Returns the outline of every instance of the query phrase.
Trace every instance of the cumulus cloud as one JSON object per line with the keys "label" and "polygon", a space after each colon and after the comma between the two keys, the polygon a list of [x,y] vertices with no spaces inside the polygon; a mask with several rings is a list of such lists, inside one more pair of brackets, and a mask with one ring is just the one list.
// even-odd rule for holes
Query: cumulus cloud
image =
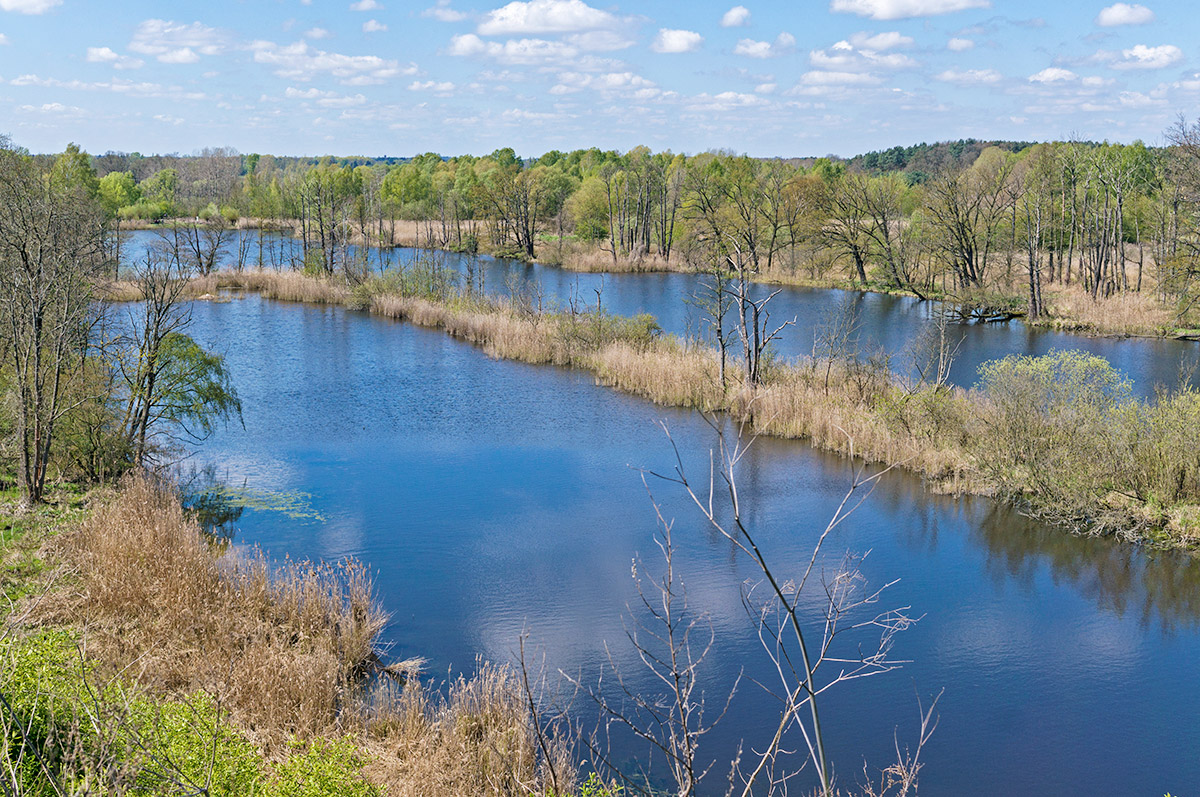
{"label": "cumulus cloud", "polygon": [[468,14],[450,8],[450,0],[439,0],[434,6],[424,10],[421,14],[421,16],[434,19],[438,21],[451,23],[463,21],[468,18]]}
{"label": "cumulus cloud", "polygon": [[813,70],[803,74],[800,80],[801,84],[807,86],[827,87],[840,86],[867,86],[880,84],[881,80],[877,76],[867,73],[830,70]]}
{"label": "cumulus cloud", "polygon": [[452,92],[455,88],[455,83],[447,81],[413,81],[407,88],[412,91],[430,91],[438,93],[447,93]]}
{"label": "cumulus cloud", "polygon": [[11,80],[10,84],[14,86],[32,86],[90,92],[106,91],[121,95],[178,100],[203,100],[209,98],[205,93],[188,90],[178,86],[165,86],[161,84],[148,82],[139,82],[117,79],[91,82],[76,80],[62,80],[55,78],[44,78],[34,74],[23,74]]}
{"label": "cumulus cloud", "polygon": [[1178,46],[1171,45],[1150,46],[1139,44],[1133,47],[1122,51],[1120,58],[1113,61],[1112,65],[1113,69],[1158,69],[1167,67],[1177,63],[1183,59],[1183,52]]}
{"label": "cumulus cloud", "polygon": [[939,81],[963,85],[993,84],[999,82],[1003,76],[998,71],[991,69],[983,69],[979,70],[973,69],[966,70],[948,69],[936,75],[935,79]]}
{"label": "cumulus cloud", "polygon": [[[917,62],[905,54],[881,52],[864,47],[857,47],[849,41],[842,40],[823,50],[812,50],[809,55],[810,64],[820,69],[836,71],[867,71],[874,68],[895,69],[911,68],[917,66]],[[875,43],[890,47],[902,46],[912,42],[910,38],[889,34],[882,34],[872,37],[862,34],[851,38],[866,43]]]}
{"label": "cumulus cloud", "polygon": [[363,12],[383,9],[383,6],[376,0],[359,0],[350,5],[350,10]]}
{"label": "cumulus cloud", "polygon": [[729,9],[722,17],[720,23],[722,27],[741,27],[749,24],[751,13],[745,6],[738,5]]}
{"label": "cumulus cloud", "polygon": [[515,0],[500,8],[489,12],[476,30],[479,34],[489,36],[520,35],[554,33],[570,33],[614,27],[618,24],[619,20],[608,12],[593,8],[580,0]]}
{"label": "cumulus cloud", "polygon": [[652,50],[659,53],[684,53],[698,50],[703,42],[703,38],[699,33],[687,30],[661,28],[651,45]]}
{"label": "cumulus cloud", "polygon": [[878,20],[893,20],[938,15],[979,8],[991,8],[991,0],[831,0],[830,8],[832,12],[850,13]]}
{"label": "cumulus cloud", "polygon": [[362,31],[365,33],[384,32],[388,30],[388,26],[375,19],[372,19],[362,25]]}
{"label": "cumulus cloud", "polygon": [[118,69],[136,69],[144,65],[144,61],[133,57],[120,55],[108,47],[88,47],[86,53],[86,61],[93,63],[107,63]]}
{"label": "cumulus cloud", "polygon": [[303,37],[312,40],[318,40],[332,37],[332,33],[326,29],[318,27],[314,27],[304,32]]}
{"label": "cumulus cloud", "polygon": [[0,46],[8,45],[10,42],[6,34],[0,33]]}
{"label": "cumulus cloud", "polygon": [[788,32],[781,32],[773,42],[758,41],[750,39],[743,39],[739,40],[734,50],[734,54],[748,57],[764,59],[781,56],[790,52],[794,49],[796,38]]}
{"label": "cumulus cloud", "polygon": [[736,109],[767,105],[768,101],[762,97],[754,94],[727,91],[713,95],[706,93],[702,93],[690,99],[688,103],[688,109],[695,112],[727,112]]}
{"label": "cumulus cloud", "polygon": [[51,102],[39,106],[27,105],[29,104],[19,106],[18,110],[28,113],[32,112],[53,114],[60,115],[81,115],[84,113],[83,109],[75,106],[70,106],[57,102]]}
{"label": "cumulus cloud", "polygon": [[0,9],[7,11],[30,15],[37,15],[42,14],[62,4],[62,0],[0,0]]}
{"label": "cumulus cloud", "polygon": [[913,38],[901,34],[895,31],[891,31],[872,35],[865,32],[854,33],[849,40],[854,47],[865,50],[876,51],[882,51],[895,48],[911,46],[914,42]]}
{"label": "cumulus cloud", "polygon": [[531,64],[567,60],[577,57],[580,49],[565,42],[528,38],[501,42],[485,41],[474,33],[453,36],[446,51],[447,55],[463,57],[486,57],[513,64]]}
{"label": "cumulus cloud", "polygon": [[326,108],[347,108],[360,106],[367,103],[367,99],[363,94],[341,95],[331,91],[320,90],[315,88],[303,89],[298,89],[294,87],[290,87],[285,90],[284,96],[289,99],[296,99],[313,102],[317,105]]}
{"label": "cumulus cloud", "polygon": [[199,22],[188,24],[158,19],[148,19],[138,25],[129,46],[131,51],[144,55],[152,56],[164,63],[194,63],[200,60],[200,56],[215,56],[225,52],[228,37],[220,30],[206,26]]}
{"label": "cumulus cloud", "polygon": [[331,75],[346,85],[369,85],[382,83],[399,76],[415,75],[418,70],[415,64],[402,65],[398,61],[371,55],[354,56],[323,51],[312,47],[303,41],[288,45],[280,45],[267,41],[255,41],[250,46],[255,62],[269,66],[276,75],[289,79],[307,81],[324,74]]}
{"label": "cumulus cloud", "polygon": [[636,99],[651,99],[663,94],[654,82],[629,71],[592,74],[570,71],[560,73],[557,77],[557,82],[550,90],[550,94],[561,95],[574,93],[584,90],[593,90],[608,94],[618,94]]}
{"label": "cumulus cloud", "polygon": [[1073,81],[1077,79],[1077,75],[1073,72],[1064,68],[1054,67],[1049,67],[1029,76],[1028,80],[1032,83],[1036,83],[1047,84]]}
{"label": "cumulus cloud", "polygon": [[1102,9],[1095,21],[1097,25],[1107,27],[1127,25],[1140,25],[1152,22],[1156,19],[1154,12],[1145,6],[1138,4],[1129,4],[1120,2]]}
{"label": "cumulus cloud", "polygon": [[947,45],[947,49],[956,52],[966,51],[974,48],[975,44],[971,39],[955,37],[948,40]]}

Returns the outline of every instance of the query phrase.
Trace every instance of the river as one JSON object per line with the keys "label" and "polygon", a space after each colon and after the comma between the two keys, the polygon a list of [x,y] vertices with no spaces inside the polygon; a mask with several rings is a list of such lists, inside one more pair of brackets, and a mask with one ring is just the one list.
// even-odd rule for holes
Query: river
{"label": "river", "polygon": [[[383,636],[393,657],[427,656],[432,675],[472,671],[476,657],[512,662],[523,630],[535,657],[552,669],[589,676],[610,655],[635,688],[649,694],[655,687],[625,636],[638,602],[631,565],[640,555],[642,576],[659,574],[654,511],[638,468],[670,469],[675,459],[660,422],[668,427],[692,476],[703,477],[716,433],[695,413],[658,407],[595,385],[586,373],[489,359],[478,349],[440,333],[336,308],[277,303],[250,296],[223,303],[195,302],[192,335],[224,355],[245,407],[243,424],[223,429],[201,447],[197,461],[211,463],[226,482],[275,493],[304,493],[302,517],[251,509],[239,519],[236,543],[263,545],[274,557],[360,558],[376,570],[378,593],[392,618]],[[914,477],[893,471],[826,543],[822,569],[830,573],[848,551],[863,556],[861,571],[875,588],[896,579],[876,608],[903,607],[920,621],[896,638],[892,657],[908,661],[898,670],[837,687],[821,702],[831,759],[843,787],[894,760],[894,733],[906,744],[916,739],[917,699],[942,691],[939,726],[924,752],[923,794],[1180,794],[1200,785],[1200,703],[1200,567],[1192,558],[1066,535],[983,499],[931,496]],[[695,612],[709,618],[716,641],[702,671],[711,706],[746,672],[729,714],[704,741],[701,756],[727,761],[739,739],[761,747],[774,705],[749,678],[767,678],[769,667],[741,601],[741,587],[756,571],[704,523],[676,486],[650,480],[654,496],[675,524],[676,564]],[[746,517],[778,570],[796,576],[852,478],[853,464],[792,441],[759,439],[737,473]],[[602,301],[613,312],[648,309],[674,331],[687,327],[688,310],[673,308],[689,285],[687,275],[586,276],[493,260],[497,287],[512,270],[544,282],[546,295],[584,294],[603,278]],[[1035,332],[1015,326],[964,329],[974,358],[1061,345],[1094,346],[1145,382],[1169,376],[1188,348],[1164,342],[1101,340]],[[927,320],[911,300],[864,295],[864,332],[894,341]],[[845,299],[835,292],[787,291],[794,312]],[[823,595],[818,588],[803,601],[807,623],[819,623]],[[725,764],[710,774],[709,791],[720,793]],[[870,645],[869,632],[847,640]]]}

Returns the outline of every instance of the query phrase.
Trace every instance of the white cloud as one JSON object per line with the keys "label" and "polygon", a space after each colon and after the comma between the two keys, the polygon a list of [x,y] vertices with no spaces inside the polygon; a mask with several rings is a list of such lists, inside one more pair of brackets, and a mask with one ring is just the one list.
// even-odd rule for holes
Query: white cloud
{"label": "white cloud", "polygon": [[1127,91],[1120,93],[1119,100],[1122,106],[1130,108],[1143,108],[1166,105],[1166,101],[1161,98],[1151,96],[1140,92]]}
{"label": "white cloud", "polygon": [[40,106],[26,105],[19,106],[19,110],[23,112],[36,112],[63,115],[80,115],[84,113],[83,109],[75,106],[70,106],[55,102],[51,102]]}
{"label": "white cloud", "polygon": [[388,30],[388,26],[375,19],[372,19],[362,25],[362,31],[365,33],[384,32]]}
{"label": "white cloud", "polygon": [[295,99],[314,102],[318,106],[328,108],[346,108],[360,106],[366,104],[367,99],[363,94],[347,95],[341,95],[335,92],[322,90],[314,88],[300,89],[293,87],[288,87],[283,95],[288,99]]}
{"label": "white cloud", "polygon": [[558,74],[556,85],[549,90],[552,95],[566,95],[587,89],[607,94],[615,94],[636,99],[651,99],[659,96],[663,93],[654,82],[629,71],[596,74],[569,71]]}
{"label": "white cloud", "polygon": [[445,53],[452,56],[469,57],[479,56],[493,58],[504,63],[517,64],[533,64],[574,59],[580,52],[578,48],[564,42],[539,39],[530,39],[508,40],[502,43],[483,40],[475,34],[463,34],[452,37],[451,42]]}
{"label": "white cloud", "polygon": [[831,0],[830,8],[832,12],[850,13],[878,20],[892,20],[937,15],[979,8],[991,8],[991,0]]}
{"label": "white cloud", "polygon": [[1111,64],[1114,69],[1158,69],[1173,65],[1184,59],[1183,52],[1179,47],[1172,45],[1150,46],[1139,44],[1132,48],[1123,50],[1120,59]]}
{"label": "white cloud", "polygon": [[303,37],[312,40],[318,40],[332,37],[332,33],[326,29],[318,27],[314,27],[304,32]]}
{"label": "white cloud", "polygon": [[500,8],[489,12],[477,29],[478,34],[492,36],[555,33],[569,33],[615,27],[620,20],[608,12],[593,8],[580,0],[515,0]]}
{"label": "white cloud", "polygon": [[418,71],[415,64],[401,65],[398,61],[371,55],[354,56],[329,52],[313,48],[304,41],[282,46],[268,41],[257,41],[249,45],[254,54],[254,61],[272,67],[275,74],[289,79],[306,81],[327,73],[346,85],[368,85],[382,83],[399,76],[413,75]]}
{"label": "white cloud", "polygon": [[734,54],[748,57],[764,59],[781,56],[792,51],[796,42],[795,37],[787,32],[781,32],[773,42],[758,41],[750,39],[743,39],[739,40],[734,50]]}
{"label": "white cloud", "polygon": [[158,55],[158,60],[163,63],[180,64],[189,64],[196,63],[200,60],[200,56],[188,46],[182,48],[174,49]]}
{"label": "white cloud", "polygon": [[90,92],[107,91],[120,95],[159,98],[171,100],[202,100],[210,98],[202,92],[190,91],[178,86],[165,86],[161,84],[148,82],[136,82],[118,79],[107,81],[88,82],[77,80],[66,81],[55,78],[43,78],[35,74],[23,74],[9,81],[12,86],[33,86]]}
{"label": "white cloud", "polygon": [[767,105],[767,100],[754,94],[727,91],[713,95],[702,93],[692,98],[688,104],[688,109],[697,112],[726,112],[735,109]]}
{"label": "white cloud", "polygon": [[720,23],[722,27],[741,27],[749,24],[751,13],[745,6],[738,5],[729,9],[722,17]]}
{"label": "white cloud", "polygon": [[1029,82],[1047,84],[1073,81],[1077,79],[1077,75],[1073,72],[1064,68],[1054,67],[1049,67],[1038,72],[1032,75],[1028,78]]}
{"label": "white cloud", "polygon": [[875,51],[883,51],[894,48],[911,46],[915,42],[912,38],[894,31],[871,35],[865,32],[856,33],[851,36],[849,41],[854,46],[860,49]]}
{"label": "white cloud", "polygon": [[947,43],[947,49],[948,49],[954,52],[963,52],[974,48],[975,44],[973,40],[965,38],[960,38],[956,37],[950,39]]}
{"label": "white cloud", "polygon": [[[810,64],[819,69],[834,71],[867,71],[874,68],[882,68],[891,70],[917,67],[917,62],[905,54],[899,53],[881,53],[874,49],[857,47],[849,41],[842,40],[824,50],[812,50],[809,55]],[[851,37],[853,41],[881,45],[886,48],[906,45],[912,43],[912,39],[896,34],[881,34],[877,36],[868,36],[864,33]]]}
{"label": "white cloud", "polygon": [[376,0],[359,0],[350,5],[350,10],[363,12],[383,9],[383,6]]}
{"label": "white cloud", "polygon": [[0,33],[0,46],[8,45],[10,42],[6,34]]}
{"label": "white cloud", "polygon": [[434,6],[423,11],[420,16],[434,19],[443,22],[453,23],[462,21],[468,18],[467,14],[453,9],[449,7],[450,0],[439,0]]}
{"label": "white cloud", "polygon": [[1097,88],[1110,85],[1114,82],[1112,79],[1108,79],[1097,76],[1087,76],[1082,79],[1082,85],[1091,88]]}
{"label": "white cloud", "polygon": [[616,31],[598,30],[569,35],[565,39],[567,43],[584,51],[595,52],[602,52],[618,50],[627,48],[635,44],[634,40]]}
{"label": "white cloud", "polygon": [[963,85],[988,84],[999,82],[1003,76],[998,71],[991,69],[983,69],[979,70],[973,69],[966,70],[948,69],[935,76],[935,80]]}
{"label": "white cloud", "polygon": [[881,82],[878,77],[867,73],[829,70],[813,70],[803,74],[800,80],[803,85],[827,87],[832,86],[859,86],[876,85]]}
{"label": "white cloud", "polygon": [[93,63],[108,63],[117,69],[135,69],[145,65],[143,60],[121,55],[107,47],[88,47],[86,53],[86,61]]}
{"label": "white cloud", "polygon": [[431,91],[439,93],[447,93],[452,92],[455,88],[455,83],[447,81],[414,81],[407,88],[412,91]]}
{"label": "white cloud", "polygon": [[663,53],[684,53],[698,50],[704,40],[699,33],[687,30],[662,28],[650,46],[654,52]]}
{"label": "white cloud", "polygon": [[0,9],[7,11],[31,15],[38,15],[50,10],[62,4],[62,0],[0,0]]}
{"label": "white cloud", "polygon": [[148,19],[138,25],[129,46],[130,51],[155,57],[163,63],[195,63],[202,56],[213,56],[221,54],[226,49],[227,37],[223,32],[196,22],[186,24],[158,19]]}
{"label": "white cloud", "polygon": [[1138,4],[1130,4],[1119,2],[1105,8],[1100,12],[1095,21],[1097,25],[1106,27],[1126,25],[1139,25],[1153,22],[1156,18],[1154,12],[1145,6]]}

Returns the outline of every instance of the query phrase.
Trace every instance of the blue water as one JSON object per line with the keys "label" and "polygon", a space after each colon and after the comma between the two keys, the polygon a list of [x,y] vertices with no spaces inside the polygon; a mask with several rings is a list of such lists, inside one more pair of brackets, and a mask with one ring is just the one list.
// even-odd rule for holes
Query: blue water
{"label": "blue water", "polygon": [[[213,463],[228,482],[263,490],[304,492],[318,519],[249,510],[239,521],[237,544],[261,544],[277,557],[361,558],[376,570],[379,596],[392,617],[384,635],[394,657],[426,656],[433,674],[473,670],[476,657],[511,662],[524,629],[533,654],[553,671],[589,674],[610,654],[634,687],[648,694],[654,688],[625,637],[638,598],[630,569],[640,555],[642,574],[659,574],[655,514],[638,468],[670,469],[675,457],[659,423],[666,423],[692,476],[703,478],[716,433],[697,414],[652,405],[595,385],[584,373],[496,360],[441,333],[335,308],[274,303],[251,296],[224,303],[195,302],[192,335],[224,355],[245,407],[244,424],[228,427],[202,446],[198,459]],[[867,555],[861,569],[873,587],[897,579],[876,608],[904,607],[921,621],[897,638],[893,652],[904,668],[832,690],[822,704],[831,757],[843,787],[892,762],[895,733],[904,744],[916,738],[917,700],[943,690],[938,728],[924,753],[923,794],[1188,794],[1200,786],[1200,569],[1191,559],[1063,535],[984,500],[930,496],[916,479],[893,471],[826,543],[821,569],[829,573],[848,551]],[[852,477],[853,464],[788,441],[758,440],[738,469],[745,516],[778,571],[796,577]],[[695,611],[709,617],[717,640],[703,670],[710,706],[718,702],[739,673],[766,680],[770,670],[741,602],[741,585],[756,573],[728,542],[711,531],[675,486],[651,480],[652,493],[675,523],[676,565]],[[974,355],[1049,346],[1064,340],[1109,352],[1144,381],[1169,372],[1185,349],[1143,341],[1101,341],[1033,332],[1011,326],[968,330]],[[668,328],[684,328],[688,311],[670,308],[692,279],[681,274],[605,277],[603,303],[616,312],[651,309]],[[739,739],[760,747],[772,723],[772,703],[746,678],[727,717],[703,742],[702,756],[727,761]],[[897,339],[925,321],[908,300],[865,296],[872,334]],[[541,279],[557,295],[601,278],[498,263]],[[788,291],[796,311],[828,302],[828,292]],[[819,588],[802,602],[809,627],[820,620]],[[723,763],[710,775],[709,790],[722,792]],[[846,641],[869,645],[871,633],[857,633]]]}
{"label": "blue water", "polygon": [[[694,298],[704,290],[698,275],[675,273],[625,274],[577,273],[556,268],[482,256],[403,249],[381,252],[371,249],[370,260],[376,270],[392,269],[420,257],[435,258],[442,268],[459,275],[460,285],[471,267],[482,274],[486,294],[539,293],[545,306],[593,308],[598,305],[621,316],[650,312],[666,332],[691,337],[705,337],[708,325]],[[948,381],[967,388],[975,383],[979,364],[1011,354],[1042,355],[1054,349],[1080,349],[1103,357],[1130,378],[1137,393],[1149,397],[1159,386],[1176,387],[1183,372],[1200,388],[1199,347],[1193,342],[1160,339],[1096,337],[1030,328],[1018,321],[1004,323],[949,325],[947,338],[956,350]],[[854,309],[858,319],[851,347],[862,359],[882,353],[891,358],[892,369],[904,376],[914,377],[912,362],[918,342],[933,325],[940,305],[907,297],[837,290],[755,285],[752,294],[756,299],[779,290],[768,306],[774,325],[795,320],[773,346],[779,356],[790,357],[813,354],[815,339],[846,306]],[[299,255],[295,239],[267,236],[267,243],[277,254],[263,256],[267,266]],[[133,234],[125,256],[134,258],[154,237],[154,233],[140,232]],[[253,244],[250,262],[257,262],[257,234],[243,233]],[[735,357],[740,344],[734,343],[730,354]],[[229,247],[230,257],[238,250],[235,243]]]}

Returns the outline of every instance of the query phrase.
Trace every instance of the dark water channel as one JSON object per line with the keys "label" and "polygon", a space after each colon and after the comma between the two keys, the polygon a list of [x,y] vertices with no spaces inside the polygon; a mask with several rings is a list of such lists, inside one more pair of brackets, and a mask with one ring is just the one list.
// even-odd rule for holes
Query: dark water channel
{"label": "dark water channel", "polygon": [[[215,464],[226,481],[264,491],[308,494],[302,504],[319,519],[251,509],[239,520],[238,544],[261,544],[277,557],[362,558],[378,572],[377,589],[392,619],[384,635],[395,656],[425,655],[433,673],[471,671],[477,658],[512,661],[522,629],[553,669],[589,673],[610,651],[638,689],[654,690],[626,640],[624,624],[636,599],[630,560],[643,556],[643,572],[658,573],[654,514],[636,467],[670,468],[674,456],[657,422],[666,421],[692,473],[703,474],[715,434],[696,414],[657,407],[594,385],[586,374],[494,360],[444,334],[345,310],[270,302],[251,296],[224,303],[195,302],[193,336],[224,354],[245,407],[244,426],[229,427],[202,446],[198,459]],[[832,759],[843,786],[894,759],[893,732],[906,742],[916,735],[917,698],[942,690],[941,723],[925,751],[924,794],[1188,794],[1200,785],[1200,568],[1190,559],[1064,535],[983,501],[937,497],[903,473],[892,473],[826,544],[826,569],[848,552],[867,554],[861,568],[873,586],[897,579],[878,607],[906,606],[922,620],[897,638],[892,654],[909,662],[902,669],[831,691],[822,705]],[[793,443],[759,440],[738,471],[744,507],[772,561],[794,576],[850,482],[852,464]],[[709,695],[720,695],[743,667],[748,676],[767,677],[766,660],[740,601],[740,586],[755,572],[701,521],[677,489],[658,483],[654,493],[676,525],[677,565],[696,611],[709,614],[717,639],[705,670]],[[663,275],[607,278],[602,301],[615,312],[659,308],[667,328],[686,326],[686,313],[664,299],[686,292],[688,277]],[[771,701],[746,680],[729,715],[703,743],[707,754],[727,761],[738,738],[760,746],[771,724]],[[883,341],[921,315],[904,300],[867,296],[864,317]],[[1104,347],[1140,367],[1143,380],[1171,372],[1170,362],[1148,363],[1157,343],[1067,340]],[[968,332],[999,352],[1054,344],[1014,326]],[[575,275],[496,263],[544,279],[549,293],[574,290]],[[795,310],[817,306],[821,292],[794,293]],[[815,589],[805,604],[809,623],[819,620],[821,592]],[[597,277],[579,276],[581,293]],[[708,785],[720,793],[720,773]]]}
{"label": "dark water channel", "polygon": [[[487,294],[506,295],[518,291],[550,307],[601,308],[619,315],[651,313],[666,332],[689,337],[703,337],[709,332],[706,321],[694,298],[703,291],[700,276],[676,273],[624,274],[579,273],[517,261],[402,248],[382,253],[372,249],[368,256],[375,270],[383,270],[424,258],[457,275],[460,286],[473,271]],[[950,325],[947,339],[956,346],[949,381],[962,386],[973,386],[980,363],[1010,354],[1042,355],[1054,349],[1079,349],[1102,356],[1131,379],[1138,394],[1151,395],[1157,386],[1178,386],[1181,372],[1190,375],[1191,383],[1200,387],[1200,375],[1195,367],[1200,349],[1195,343],[1163,339],[1095,337],[1029,328],[1017,320],[1008,323]],[[863,358],[882,352],[891,357],[893,370],[911,376],[911,361],[922,332],[931,328],[940,305],[908,297],[827,289],[784,287],[768,306],[775,325],[795,318],[795,325],[785,330],[773,348],[784,358],[813,353],[815,337],[846,309],[852,308],[858,318],[850,348]],[[266,235],[270,255],[264,255],[264,262],[281,262],[300,258],[296,240]],[[125,256],[134,258],[154,237],[154,233],[134,232]],[[257,233],[247,232],[249,262],[258,260]],[[756,299],[778,288],[755,285]],[[239,249],[235,241],[228,249],[230,256]]]}

